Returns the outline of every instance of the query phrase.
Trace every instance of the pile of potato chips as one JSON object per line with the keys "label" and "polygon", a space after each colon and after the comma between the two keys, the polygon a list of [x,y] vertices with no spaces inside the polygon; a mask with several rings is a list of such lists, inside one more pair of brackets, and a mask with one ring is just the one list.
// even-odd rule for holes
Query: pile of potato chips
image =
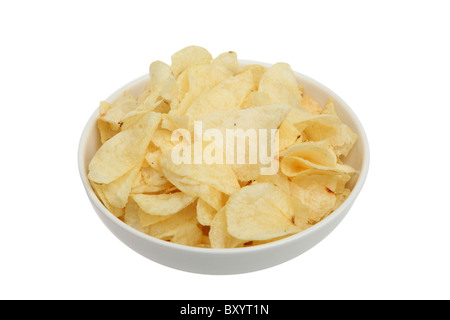
{"label": "pile of potato chips", "polygon": [[[240,68],[235,51],[226,52],[214,58],[205,48],[190,46],[174,54],[170,66],[160,61],[150,64],[150,77],[145,90],[136,97],[126,93],[115,102],[101,102],[98,124],[102,145],[90,162],[88,176],[95,193],[110,212],[130,226],[153,237],[179,244],[207,248],[232,248],[263,244],[303,231],[328,216],[346,199],[350,192],[346,185],[356,170],[343,163],[358,137],[337,115],[331,98],[323,107],[305,93],[288,64],[279,62],[268,68],[258,65],[250,65]],[[209,127],[262,128],[279,130],[279,171],[272,175],[261,175],[259,164],[175,164],[170,157],[175,144],[171,139],[172,132],[180,128],[192,131],[193,122],[199,120]]]}

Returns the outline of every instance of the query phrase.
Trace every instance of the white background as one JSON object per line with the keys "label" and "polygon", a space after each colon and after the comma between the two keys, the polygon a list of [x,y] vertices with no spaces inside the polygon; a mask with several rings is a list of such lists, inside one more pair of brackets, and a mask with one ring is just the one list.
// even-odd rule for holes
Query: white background
{"label": "white background", "polygon": [[[449,156],[450,76],[449,6],[447,1],[154,1],[130,1],[1,1],[0,6],[1,145],[0,298],[9,299],[450,299],[450,193]],[[342,97],[353,109],[365,126],[371,147],[371,166],[366,184],[350,213],[332,234],[308,252],[286,263],[263,271],[233,276],[206,276],[174,270],[141,257],[117,240],[99,220],[87,199],[77,169],[77,146],[85,123],[100,101],[125,83],[147,72],[149,64],[156,59],[170,63],[171,54],[191,44],[202,45],[214,55],[230,50],[236,51],[239,58],[269,62],[287,61],[294,69],[323,83]]]}

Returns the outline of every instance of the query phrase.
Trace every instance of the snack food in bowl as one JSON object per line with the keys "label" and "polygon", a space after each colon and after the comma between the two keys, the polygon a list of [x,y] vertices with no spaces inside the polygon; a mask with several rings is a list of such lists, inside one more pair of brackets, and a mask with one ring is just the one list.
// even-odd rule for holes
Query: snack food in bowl
{"label": "snack food in bowl", "polygon": [[80,142],[79,163],[81,176],[90,200],[102,220],[123,242],[150,259],[172,267],[188,271],[219,274],[253,271],[283,262],[305,251],[326,236],[345,215],[362,187],[368,168],[368,145],[364,132],[357,118],[338,96],[313,80],[292,71],[287,63],[266,64],[238,61],[236,53],[230,51],[213,58],[205,48],[191,46],[173,54],[171,66],[158,60],[151,64],[149,74],[129,84],[101,103],[99,110],[89,120]]}

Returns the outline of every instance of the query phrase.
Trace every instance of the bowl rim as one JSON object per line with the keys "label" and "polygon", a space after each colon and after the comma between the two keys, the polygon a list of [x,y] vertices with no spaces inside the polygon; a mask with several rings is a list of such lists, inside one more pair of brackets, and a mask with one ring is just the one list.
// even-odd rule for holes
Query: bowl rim
{"label": "bowl rim", "polygon": [[[333,91],[321,83],[303,74],[293,70],[296,78],[302,78],[306,80],[323,91],[327,92],[349,115],[359,132],[358,139],[361,139],[362,145],[362,167],[356,182],[350,194],[340,206],[325,218],[314,225],[303,231],[288,236],[282,239],[274,241],[269,243],[252,246],[236,248],[206,248],[189,246],[168,242],[148,235],[133,228],[113,215],[103,204],[99,199],[93,190],[87,177],[85,163],[84,165],[85,147],[88,140],[88,132],[98,117],[99,111],[98,106],[85,125],[78,146],[78,168],[80,176],[86,192],[91,201],[100,211],[109,220],[119,227],[139,238],[152,243],[169,249],[187,251],[194,253],[209,254],[246,254],[253,252],[261,251],[299,241],[304,238],[331,223],[342,215],[346,213],[346,209],[351,206],[361,191],[367,177],[370,163],[370,155],[369,144],[367,136],[363,126],[355,113],[345,101]],[[147,73],[127,83],[112,93],[106,100],[109,101],[129,88],[150,77]],[[256,64],[268,67],[272,66],[272,64],[251,60],[238,59],[240,67],[252,64]]]}

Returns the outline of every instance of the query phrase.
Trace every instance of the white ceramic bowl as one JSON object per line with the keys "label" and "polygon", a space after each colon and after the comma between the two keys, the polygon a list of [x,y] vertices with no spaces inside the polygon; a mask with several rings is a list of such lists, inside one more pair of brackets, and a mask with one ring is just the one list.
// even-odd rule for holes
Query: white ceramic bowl
{"label": "white ceramic bowl", "polygon": [[[351,181],[352,192],[343,204],[329,216],[317,224],[302,232],[272,243],[250,247],[227,249],[214,249],[190,247],[163,241],[144,234],[130,227],[110,213],[99,200],[90,185],[87,177],[88,165],[93,156],[100,146],[100,141],[96,121],[100,110],[95,110],[85,126],[79,145],[78,161],[81,178],[89,199],[96,213],[113,234],[125,244],[138,253],[160,264],[181,270],[198,273],[211,274],[232,274],[250,272],[274,266],[287,261],[307,251],[327,236],[342,220],[350,209],[362,188],[368,172],[369,162],[369,148],[367,138],[361,123],[347,104],[337,95],[325,86],[306,76],[299,73],[295,73],[298,80],[308,94],[323,106],[330,96],[334,99],[337,112],[343,122],[350,126],[359,137],[353,149],[345,162],[361,172],[356,178]],[[136,95],[142,91],[149,76],[142,76],[119,89],[105,100],[112,102],[121,96],[124,90]],[[255,63],[267,66],[269,65],[253,61],[240,61],[242,66]]]}

